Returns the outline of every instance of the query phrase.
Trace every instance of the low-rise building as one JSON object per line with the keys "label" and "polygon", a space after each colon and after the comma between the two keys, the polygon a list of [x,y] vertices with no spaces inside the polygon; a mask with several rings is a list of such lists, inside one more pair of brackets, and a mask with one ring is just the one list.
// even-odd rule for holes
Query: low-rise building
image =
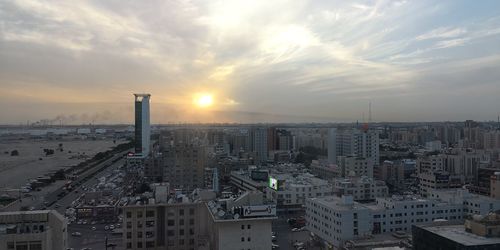
{"label": "low-rise building", "polygon": [[311,173],[318,177],[320,177],[324,179],[330,179],[335,178],[340,176],[341,172],[341,170],[337,165],[328,163],[329,162],[324,162],[317,160],[313,160],[310,166],[308,167],[311,169]]}
{"label": "low-rise building", "polygon": [[266,192],[265,191],[268,185],[268,172],[266,171],[254,170],[251,169],[247,170],[232,171],[230,175],[230,183],[239,190],[244,191],[252,191],[257,190],[262,192]]}
{"label": "low-rise building", "polygon": [[124,218],[123,223],[123,241],[126,249],[150,249],[203,250],[246,249],[266,250],[271,248],[271,221],[276,218],[276,204],[265,201],[260,191],[246,192],[239,196],[232,196],[222,199],[215,199],[215,193],[208,191],[201,191],[196,195],[189,197],[182,195],[171,197],[167,203],[156,203],[144,205],[135,205],[123,207]]}
{"label": "low-rise building", "polygon": [[428,223],[438,220],[445,220],[455,222],[460,222],[467,216],[471,214],[480,215],[485,215],[492,211],[500,209],[500,203],[496,203],[492,198],[468,193],[467,190],[448,190],[437,193],[431,198],[422,198],[418,196],[398,196],[377,198],[375,203],[364,204],[354,201],[352,196],[311,198],[306,200],[306,213],[307,229],[326,242],[327,246],[341,249],[347,241],[355,241],[372,237],[372,235],[401,232],[410,232],[412,225],[416,225]]}
{"label": "low-rise building", "polygon": [[302,174],[295,176],[291,174],[275,174],[269,176],[269,186],[266,190],[266,197],[271,200],[276,201],[278,212],[287,212],[304,211],[305,200],[308,198],[329,196],[332,195],[333,187],[328,181],[315,177],[310,174]]}
{"label": "low-rise building", "polygon": [[414,225],[412,229],[413,249],[418,250],[432,250],[453,249],[466,250],[481,249],[487,250],[500,249],[500,214],[492,213],[486,216],[477,216],[467,217],[464,224],[454,224],[446,222],[439,222],[423,225]]}
{"label": "low-rise building", "polygon": [[333,193],[338,196],[347,195],[352,195],[355,201],[365,201],[374,200],[378,197],[384,197],[388,196],[388,188],[384,181],[376,180],[375,179],[362,176],[364,177],[344,178],[336,178],[332,180],[333,188]]}
{"label": "low-rise building", "polygon": [[338,156],[337,161],[338,165],[341,170],[340,176],[344,177],[353,176],[366,176],[372,178],[373,176],[374,163],[372,158],[368,158],[352,156]]}

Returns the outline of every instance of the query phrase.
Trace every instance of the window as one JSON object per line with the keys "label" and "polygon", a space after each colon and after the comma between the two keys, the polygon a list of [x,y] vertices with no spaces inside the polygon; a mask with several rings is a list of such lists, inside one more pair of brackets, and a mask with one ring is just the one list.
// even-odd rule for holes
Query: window
{"label": "window", "polygon": [[139,238],[142,238],[143,236],[143,234],[140,230],[137,234],[138,239]]}
{"label": "window", "polygon": [[126,237],[127,239],[131,239],[132,235],[132,232],[127,232]]}
{"label": "window", "polygon": [[137,248],[142,248],[143,245],[142,242],[137,242]]}
{"label": "window", "polygon": [[[146,212],[146,217],[154,217],[155,216],[155,212],[153,210],[149,210],[147,211]],[[147,243],[146,244],[147,246]]]}
{"label": "window", "polygon": [[179,211],[179,215],[183,216],[184,214],[184,209],[180,209]]}
{"label": "window", "polygon": [[194,208],[190,208],[189,210],[189,214],[192,215],[194,215]]}
{"label": "window", "polygon": [[168,230],[167,232],[167,236],[174,236],[175,234],[174,230]]}
{"label": "window", "polygon": [[244,242],[245,240],[245,238],[243,237],[241,237],[241,242]]}
{"label": "window", "polygon": [[247,225],[247,229],[251,229],[251,225],[249,225],[251,224]]}
{"label": "window", "polygon": [[245,226],[243,225],[241,225],[241,229],[244,230],[245,228]]}
{"label": "window", "polygon": [[126,215],[127,218],[131,218],[132,217],[132,213],[131,212],[127,212]]}
{"label": "window", "polygon": [[131,249],[132,247],[132,243],[131,242],[127,242],[127,249]]}
{"label": "window", "polygon": [[143,216],[143,212],[142,211],[138,211],[137,214],[137,218],[142,218]]}
{"label": "window", "polygon": [[174,226],[175,224],[174,220],[168,220],[167,223],[168,226]]}

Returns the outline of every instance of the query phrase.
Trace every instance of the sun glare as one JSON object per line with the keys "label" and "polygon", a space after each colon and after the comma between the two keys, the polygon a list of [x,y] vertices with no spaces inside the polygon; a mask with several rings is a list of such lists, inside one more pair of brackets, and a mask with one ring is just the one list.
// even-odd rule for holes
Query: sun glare
{"label": "sun glare", "polygon": [[213,104],[213,96],[209,94],[201,94],[195,97],[195,102],[196,106],[203,108],[212,106]]}

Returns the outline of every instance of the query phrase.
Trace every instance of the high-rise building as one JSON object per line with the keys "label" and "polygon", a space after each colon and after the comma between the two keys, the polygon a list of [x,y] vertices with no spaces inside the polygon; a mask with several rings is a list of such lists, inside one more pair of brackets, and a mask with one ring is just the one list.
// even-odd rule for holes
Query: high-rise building
{"label": "high-rise building", "polygon": [[55,210],[41,210],[37,211],[26,211],[4,212],[0,213],[0,250],[28,249],[53,250],[63,250],[67,249],[67,222],[65,218]]}
{"label": "high-rise building", "polygon": [[333,164],[337,163],[337,156],[353,156],[371,159],[374,165],[379,165],[379,135],[377,131],[368,130],[364,131],[356,129],[348,129],[338,130],[333,128],[328,131],[328,159],[329,163]]}
{"label": "high-rise building", "polygon": [[204,187],[205,181],[205,168],[207,165],[207,146],[202,146],[190,144],[179,144],[164,149],[161,156],[162,172],[163,176],[162,180],[169,183],[174,188],[189,192],[195,189]]}
{"label": "high-rise building", "polygon": [[255,163],[262,163],[267,161],[268,157],[268,133],[267,135],[268,130],[265,128],[256,127],[258,128],[252,128],[251,131],[251,136],[252,148],[255,155]]}
{"label": "high-rise building", "polygon": [[328,132],[328,162],[331,164],[336,164],[337,158],[337,133],[336,128],[330,128]]}
{"label": "high-rise building", "polygon": [[150,149],[150,94],[134,94],[135,98],[135,153],[144,157],[148,156]]}

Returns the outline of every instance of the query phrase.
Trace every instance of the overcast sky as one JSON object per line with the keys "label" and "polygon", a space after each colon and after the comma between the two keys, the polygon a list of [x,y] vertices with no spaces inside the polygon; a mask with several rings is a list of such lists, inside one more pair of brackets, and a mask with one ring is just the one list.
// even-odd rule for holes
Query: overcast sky
{"label": "overcast sky", "polygon": [[[16,123],[64,117],[66,123],[92,122],[105,123],[123,122],[132,124],[133,92],[152,93],[152,121],[156,123],[194,121],[245,121],[240,114],[251,114],[255,121],[272,120],[272,114],[279,114],[281,120],[304,120],[359,121],[368,116],[368,102],[372,103],[373,121],[429,121],[474,119],[479,120],[495,120],[500,111],[500,1],[424,1],[293,1],[236,1],[175,1],[155,0],[141,1],[111,0],[79,1],[0,0],[0,123]],[[197,93],[208,93],[214,95],[215,105],[209,109],[201,109],[192,105],[192,96]]]}

